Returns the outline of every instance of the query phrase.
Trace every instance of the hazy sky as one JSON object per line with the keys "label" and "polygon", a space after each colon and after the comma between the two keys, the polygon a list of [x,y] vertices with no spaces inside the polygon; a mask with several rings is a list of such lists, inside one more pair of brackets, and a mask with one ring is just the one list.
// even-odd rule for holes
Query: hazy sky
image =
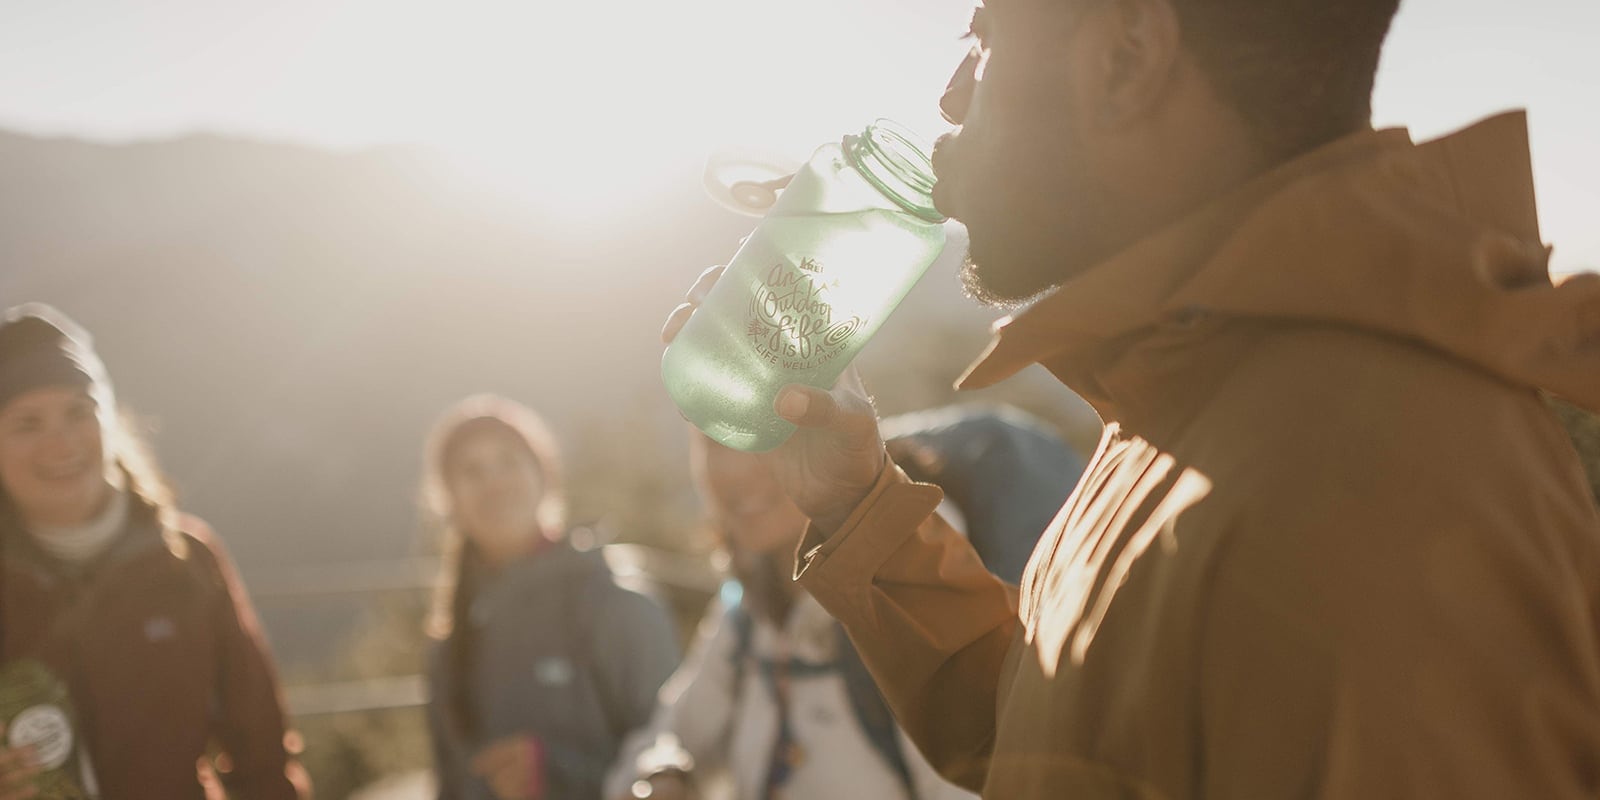
{"label": "hazy sky", "polygon": [[[197,130],[297,140],[342,147],[401,142],[433,144],[526,190],[583,211],[602,208],[617,191],[727,144],[754,145],[802,157],[812,144],[859,127],[875,116],[892,116],[932,135],[942,130],[933,103],[965,45],[956,40],[970,14],[971,0],[576,0],[567,3],[387,0],[0,0],[0,129],[118,140],[166,136]],[[1379,125],[1408,125],[1419,139],[1441,133],[1503,108],[1529,108],[1545,237],[1556,245],[1557,268],[1600,267],[1600,37],[1600,0],[1404,0],[1379,79],[1376,114]]]}

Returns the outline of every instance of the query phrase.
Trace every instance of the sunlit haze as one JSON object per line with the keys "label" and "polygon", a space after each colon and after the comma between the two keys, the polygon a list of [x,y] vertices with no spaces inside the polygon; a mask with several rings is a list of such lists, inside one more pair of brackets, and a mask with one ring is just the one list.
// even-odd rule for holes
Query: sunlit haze
{"label": "sunlit haze", "polygon": [[[433,146],[496,182],[574,219],[600,215],[621,197],[677,175],[722,145],[746,145],[802,158],[810,147],[880,116],[895,117],[932,136],[942,129],[933,103],[965,45],[957,40],[971,11],[969,0],[726,0],[539,3],[474,0],[444,3],[385,0],[249,3],[232,0],[3,0],[0,15],[0,129],[114,141],[169,136],[198,130],[346,147],[405,142]],[[1375,118],[1380,125],[1408,124],[1418,138],[1441,133],[1503,108],[1530,108],[1542,217],[1560,269],[1600,266],[1600,159],[1593,145],[1600,109],[1593,100],[1600,69],[1591,53],[1600,25],[1600,4],[1587,0],[1534,0],[1513,6],[1491,0],[1405,0],[1380,75]]]}

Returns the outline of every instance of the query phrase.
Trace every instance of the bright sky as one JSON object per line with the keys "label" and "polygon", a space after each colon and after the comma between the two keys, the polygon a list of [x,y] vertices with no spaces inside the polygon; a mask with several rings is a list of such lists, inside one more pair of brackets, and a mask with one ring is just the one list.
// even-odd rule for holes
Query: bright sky
{"label": "bright sky", "polygon": [[[158,137],[200,130],[346,146],[401,142],[432,144],[548,200],[558,197],[572,214],[602,208],[633,182],[648,182],[729,143],[766,148],[796,157],[878,116],[894,117],[932,136],[942,130],[933,103],[965,45],[956,40],[971,12],[968,0],[454,0],[0,0],[0,128],[112,140]],[[1377,123],[1409,125],[1418,138],[1435,135],[1507,107],[1529,107],[1545,237],[1556,245],[1557,269],[1600,268],[1600,104],[1595,100],[1600,82],[1600,1],[1583,0],[1404,0],[1378,83]]]}

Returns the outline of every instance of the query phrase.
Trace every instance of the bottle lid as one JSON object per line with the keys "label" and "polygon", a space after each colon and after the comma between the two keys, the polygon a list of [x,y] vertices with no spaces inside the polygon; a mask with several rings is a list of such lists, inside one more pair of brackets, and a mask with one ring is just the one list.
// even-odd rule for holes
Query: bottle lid
{"label": "bottle lid", "polygon": [[772,153],[732,148],[725,148],[712,154],[705,167],[704,182],[708,195],[721,206],[737,213],[753,216],[762,216],[775,204],[779,190],[786,186],[800,166],[798,162]]}

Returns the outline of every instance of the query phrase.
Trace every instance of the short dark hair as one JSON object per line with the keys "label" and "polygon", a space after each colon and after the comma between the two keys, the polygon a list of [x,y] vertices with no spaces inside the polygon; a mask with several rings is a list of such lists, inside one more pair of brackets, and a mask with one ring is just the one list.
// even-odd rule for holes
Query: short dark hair
{"label": "short dark hair", "polygon": [[1225,102],[1241,114],[1264,148],[1285,159],[1370,125],[1372,91],[1381,50],[1400,0],[1170,0],[1179,18],[1186,46]]}

